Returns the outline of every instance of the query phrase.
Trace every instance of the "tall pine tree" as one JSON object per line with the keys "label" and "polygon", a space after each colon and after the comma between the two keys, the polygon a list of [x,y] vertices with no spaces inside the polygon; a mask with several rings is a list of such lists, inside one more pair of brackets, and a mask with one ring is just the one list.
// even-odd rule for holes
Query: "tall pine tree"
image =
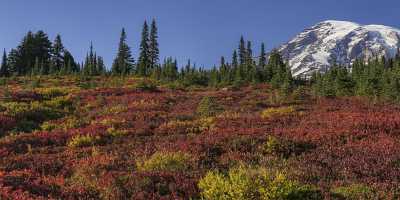
{"label": "tall pine tree", "polygon": [[121,32],[118,51],[117,56],[114,60],[112,67],[112,72],[113,74],[126,75],[130,73],[130,72],[134,70],[134,60],[132,56],[130,48],[127,43],[126,39],[127,39],[126,33],[124,27]]}
{"label": "tall pine tree", "polygon": [[4,77],[9,76],[9,71],[7,63],[7,57],[5,49],[4,48],[2,60],[0,68],[0,77]]}
{"label": "tall pine tree", "polygon": [[158,65],[159,59],[159,53],[158,34],[158,30],[155,19],[153,19],[151,26],[150,36],[149,41],[149,50],[150,64],[150,68],[153,69]]}
{"label": "tall pine tree", "polygon": [[64,47],[62,43],[61,36],[58,34],[56,37],[52,46],[51,53],[51,60],[50,69],[50,73],[55,73],[60,71],[64,64]]}
{"label": "tall pine tree", "polygon": [[150,69],[151,62],[149,54],[149,29],[146,21],[145,20],[143,27],[142,33],[141,35],[140,52],[138,65],[137,74],[140,76],[147,76],[149,72],[149,67]]}

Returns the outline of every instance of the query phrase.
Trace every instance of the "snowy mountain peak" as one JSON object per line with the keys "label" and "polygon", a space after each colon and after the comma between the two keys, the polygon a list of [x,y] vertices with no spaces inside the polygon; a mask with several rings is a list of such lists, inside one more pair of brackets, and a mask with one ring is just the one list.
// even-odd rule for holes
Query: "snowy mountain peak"
{"label": "snowy mountain peak", "polygon": [[348,65],[358,58],[368,59],[373,57],[380,56],[392,57],[396,54],[397,50],[400,46],[400,30],[395,28],[381,25],[361,25],[353,22],[332,20],[328,20],[319,23],[303,31],[287,43],[281,46],[279,49],[285,59],[289,61],[294,76],[309,75],[316,71],[324,72],[335,62],[342,65]]}

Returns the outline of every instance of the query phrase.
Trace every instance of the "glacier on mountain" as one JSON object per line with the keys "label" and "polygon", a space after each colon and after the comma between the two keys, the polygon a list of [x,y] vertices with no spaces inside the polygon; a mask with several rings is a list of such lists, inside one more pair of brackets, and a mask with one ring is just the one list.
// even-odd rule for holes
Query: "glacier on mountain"
{"label": "glacier on mountain", "polygon": [[358,58],[367,60],[371,58],[384,56],[387,58],[394,57],[400,46],[400,30],[395,28],[381,25],[361,25],[353,22],[329,20],[321,22],[310,28],[306,29],[278,49],[281,53],[284,59],[287,60],[294,76],[308,76],[317,71],[323,72],[329,69],[334,63],[342,65],[349,66],[354,60]]}

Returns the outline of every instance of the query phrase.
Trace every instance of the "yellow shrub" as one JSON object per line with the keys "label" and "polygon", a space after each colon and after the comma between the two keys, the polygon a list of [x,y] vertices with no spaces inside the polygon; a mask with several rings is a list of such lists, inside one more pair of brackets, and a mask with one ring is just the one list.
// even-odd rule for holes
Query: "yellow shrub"
{"label": "yellow shrub", "polygon": [[265,119],[270,119],[270,118],[282,116],[289,115],[295,112],[296,111],[294,107],[290,106],[288,107],[270,108],[265,110],[261,113],[261,117]]}
{"label": "yellow shrub", "polygon": [[57,97],[64,96],[68,94],[68,90],[65,88],[61,88],[56,87],[52,88],[40,88],[35,91],[37,92],[43,96],[43,97],[47,99],[51,99]]}
{"label": "yellow shrub", "polygon": [[123,105],[115,105],[117,106],[107,107],[103,110],[103,114],[117,114],[121,113],[126,112],[128,111],[128,107]]}
{"label": "yellow shrub", "polygon": [[143,161],[138,161],[137,163],[137,167],[138,171],[182,171],[188,169],[189,167],[190,156],[188,154],[180,152],[158,152],[154,154],[148,159]]}
{"label": "yellow shrub", "polygon": [[198,120],[197,121],[198,126],[200,131],[206,131],[210,130],[214,127],[215,123],[215,117],[208,117],[206,118],[202,118]]}
{"label": "yellow shrub", "polygon": [[334,197],[352,200],[365,199],[379,199],[376,195],[372,188],[369,187],[361,184],[353,184],[348,186],[338,187],[336,188],[331,191]]}
{"label": "yellow shrub", "polygon": [[109,128],[108,127],[107,132],[108,134],[113,137],[121,137],[125,136],[129,134],[129,132],[125,130],[118,130],[113,127]]}
{"label": "yellow shrub", "polygon": [[53,122],[45,122],[40,126],[42,130],[47,131],[51,131],[60,127],[60,126]]}
{"label": "yellow shrub", "polygon": [[7,102],[0,105],[4,108],[5,112],[5,114],[12,116],[17,116],[27,112],[30,111],[30,105],[28,103],[18,102]]}
{"label": "yellow shrub", "polygon": [[236,199],[245,200],[262,199],[266,200],[287,199],[321,199],[322,197],[320,192],[309,186],[302,186],[296,182],[287,179],[284,173],[269,173],[265,168],[248,168],[241,166],[236,168],[230,169],[227,176],[217,172],[208,172],[205,177],[200,180],[198,184],[201,191],[201,195],[205,200],[224,199]]}
{"label": "yellow shrub", "polygon": [[99,142],[101,138],[99,136],[93,137],[95,136],[85,135],[80,135],[73,137],[71,141],[68,144],[69,147],[74,147],[72,148],[81,147],[85,147],[94,145],[98,143],[98,140]]}
{"label": "yellow shrub", "polygon": [[201,133],[201,132],[210,130],[214,127],[215,123],[215,118],[213,117],[209,117],[207,118],[202,118],[198,120],[192,121],[187,121],[175,120],[168,122],[164,124],[159,127],[160,130],[163,130],[169,133],[176,134],[196,134]]}
{"label": "yellow shrub", "polygon": [[[107,126],[119,127],[126,123],[126,120],[124,119],[119,120],[121,119],[119,119],[107,118],[100,121],[100,124]],[[92,124],[94,123],[98,123],[95,121],[93,121]]]}
{"label": "yellow shrub", "polygon": [[77,117],[73,117],[71,118],[67,118],[64,122],[63,124],[62,122],[62,128],[63,126],[64,130],[66,130],[74,128],[78,128],[84,124],[86,123],[85,119],[79,118],[81,119],[75,118]]}
{"label": "yellow shrub", "polygon": [[44,104],[45,105],[52,108],[57,109],[72,109],[73,103],[71,98],[69,97],[71,96],[59,96],[61,97],[56,97],[48,101],[45,101]]}

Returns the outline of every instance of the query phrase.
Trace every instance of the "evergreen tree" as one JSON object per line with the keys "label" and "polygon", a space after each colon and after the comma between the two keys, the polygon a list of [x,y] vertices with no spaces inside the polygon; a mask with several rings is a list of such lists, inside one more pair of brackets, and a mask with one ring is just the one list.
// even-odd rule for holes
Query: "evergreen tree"
{"label": "evergreen tree", "polygon": [[151,69],[155,68],[158,64],[159,60],[159,53],[158,34],[158,30],[155,19],[153,19],[151,26],[150,36],[149,41],[149,51],[150,63],[150,67]]}
{"label": "evergreen tree", "polygon": [[80,71],[80,67],[79,64],[76,63],[74,58],[71,53],[67,50],[65,50],[64,53],[64,62],[63,64],[65,68],[66,73],[68,74],[75,73]]}
{"label": "evergreen tree", "polygon": [[245,43],[245,41],[242,35],[240,39],[239,50],[239,57],[240,65],[245,65],[246,63],[247,53]]}
{"label": "evergreen tree", "polygon": [[247,65],[251,65],[253,62],[253,56],[252,45],[251,41],[247,41],[246,58]]}
{"label": "evergreen tree", "polygon": [[229,64],[228,65],[225,61],[225,57],[222,56],[220,62],[220,67],[219,67],[221,83],[225,85],[230,83],[231,79],[231,72],[230,72],[231,70]]}
{"label": "evergreen tree", "polygon": [[232,67],[235,69],[237,69],[238,65],[238,59],[237,52],[238,51],[234,50],[232,58]]}
{"label": "evergreen tree", "polygon": [[143,27],[141,39],[140,48],[140,53],[138,67],[137,73],[141,76],[146,76],[148,75],[151,62],[149,54],[149,32],[147,23],[145,20]]}
{"label": "evergreen tree", "polygon": [[2,60],[0,68],[0,77],[4,77],[9,76],[9,71],[8,67],[7,60],[6,50],[4,48]]}
{"label": "evergreen tree", "polygon": [[266,80],[269,75],[265,73],[267,73],[266,64],[267,60],[266,62],[266,56],[265,45],[263,42],[261,45],[261,48],[259,60],[258,64],[259,68],[262,72],[263,73],[262,78],[264,80]]}
{"label": "evergreen tree", "polygon": [[51,51],[51,67],[50,72],[55,73],[55,72],[59,72],[64,65],[64,47],[62,43],[61,36],[59,35],[57,35],[55,39]]}
{"label": "evergreen tree", "polygon": [[91,76],[100,75],[104,73],[105,72],[105,68],[104,64],[103,59],[98,56],[97,55],[95,51],[94,50],[93,45],[91,42],[90,49],[90,50],[85,59],[85,61],[83,65],[82,74],[85,75]]}
{"label": "evergreen tree", "polygon": [[37,58],[36,56],[35,61],[34,67],[32,71],[32,75],[40,75],[42,71],[42,69],[40,61],[38,57]]}
{"label": "evergreen tree", "polygon": [[124,27],[121,32],[120,40],[119,45],[117,56],[114,60],[112,67],[112,73],[115,74],[119,74],[126,75],[133,71],[134,61],[132,57],[131,51],[126,41],[127,38],[126,33]]}
{"label": "evergreen tree", "polygon": [[104,75],[106,71],[106,69],[103,58],[100,56],[97,57],[96,67],[96,71],[98,75]]}
{"label": "evergreen tree", "polygon": [[[42,64],[43,72],[48,75],[50,62],[52,44],[49,39],[47,35],[47,34],[42,31],[38,31],[34,36],[34,40],[32,45],[33,47],[32,53],[33,55],[29,57],[27,61],[28,65],[26,66],[31,67],[34,63],[37,56]],[[29,51],[28,54],[30,54]]]}

